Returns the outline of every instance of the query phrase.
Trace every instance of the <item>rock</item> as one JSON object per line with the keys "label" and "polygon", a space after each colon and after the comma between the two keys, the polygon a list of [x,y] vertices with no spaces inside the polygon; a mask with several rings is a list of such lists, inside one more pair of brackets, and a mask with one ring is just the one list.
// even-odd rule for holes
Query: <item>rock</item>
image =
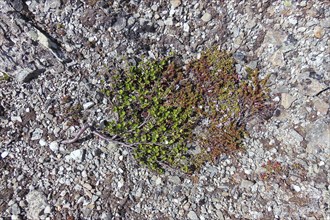
{"label": "rock", "polygon": [[296,192],[300,192],[301,190],[301,189],[298,185],[294,185],[293,183],[292,187]]}
{"label": "rock", "polygon": [[48,204],[44,210],[45,215],[46,214],[50,214],[51,212],[51,208]]}
{"label": "rock", "polygon": [[11,116],[11,121],[15,122],[16,121],[20,122],[21,124],[22,122],[22,118],[19,116]]}
{"label": "rock", "polygon": [[57,152],[59,148],[59,146],[58,142],[54,141],[49,144],[49,147],[53,152]]}
{"label": "rock", "polygon": [[37,78],[41,73],[45,72],[45,69],[36,69],[34,70],[27,68],[23,69],[22,69],[15,72],[14,74],[16,77],[16,81],[21,83],[25,83],[29,82],[33,79]]}
{"label": "rock", "polygon": [[38,140],[42,137],[43,131],[42,129],[38,128],[36,128],[32,134],[31,140]]}
{"label": "rock", "polygon": [[240,186],[242,187],[240,188],[246,188],[247,189],[254,185],[254,183],[248,180],[244,180],[244,178],[241,182]]}
{"label": "rock", "polygon": [[176,8],[180,6],[181,4],[181,0],[170,0],[170,3],[173,8]]}
{"label": "rock", "polygon": [[320,21],[320,26],[322,26],[324,28],[330,28],[330,17],[327,17],[321,20]]}
{"label": "rock", "polygon": [[72,151],[69,156],[69,159],[72,159],[79,163],[83,161],[84,159],[85,154],[85,150],[81,149],[77,149],[79,150]]}
{"label": "rock", "polygon": [[263,43],[266,44],[272,45],[278,47],[282,46],[287,37],[288,36],[284,33],[279,31],[268,30],[270,31],[267,31],[266,35],[265,35]]}
{"label": "rock", "polygon": [[118,189],[119,189],[124,186],[124,181],[125,180],[121,179],[117,182],[117,185]]}
{"label": "rock", "polygon": [[295,101],[295,98],[289,94],[287,93],[282,93],[281,96],[281,105],[286,109],[290,108],[291,104]]}
{"label": "rock", "polygon": [[162,183],[162,179],[159,177],[158,176],[155,180],[155,184],[158,185],[160,185]]}
{"label": "rock", "polygon": [[47,145],[47,143],[42,137],[39,141],[40,146],[42,146],[42,147]]}
{"label": "rock", "polygon": [[119,16],[118,18],[117,16],[117,21],[115,23],[112,28],[117,32],[119,32],[123,30],[126,26],[126,18],[124,17]]}
{"label": "rock", "polygon": [[15,215],[19,215],[21,212],[21,210],[17,203],[15,203],[10,207],[11,211],[11,214]]}
{"label": "rock", "polygon": [[81,176],[84,178],[88,178],[86,177],[88,176],[86,170],[84,170],[81,172]]}
{"label": "rock", "polygon": [[197,215],[194,211],[189,211],[187,215],[188,219],[195,220],[199,220],[199,219]]}
{"label": "rock", "polygon": [[1,153],[1,158],[3,158],[3,159],[7,157],[9,153],[8,151],[5,151]]}
{"label": "rock", "polygon": [[141,187],[140,187],[136,190],[135,195],[135,197],[140,198],[142,195],[142,191],[143,191]]}
{"label": "rock", "polygon": [[36,30],[37,36],[38,36],[37,40],[38,40],[40,44],[49,49],[52,51],[53,49],[57,49],[58,48],[56,43],[55,43],[45,35],[41,32],[38,30]]}
{"label": "rock", "polygon": [[28,204],[28,208],[27,217],[34,220],[40,219],[39,216],[40,213],[48,206],[47,201],[45,196],[42,192],[36,191],[30,191],[26,196],[26,200]]}
{"label": "rock", "polygon": [[47,12],[50,10],[48,9],[55,9],[60,8],[61,4],[61,0],[48,0],[45,2],[45,6],[44,11]]}
{"label": "rock", "polygon": [[95,103],[93,102],[88,102],[83,104],[83,109],[86,110],[92,107]]}
{"label": "rock", "polygon": [[314,105],[317,111],[323,115],[327,115],[327,114],[329,110],[329,105],[321,99],[317,97],[315,97],[315,100],[313,100]]}
{"label": "rock", "polygon": [[212,18],[211,14],[207,12],[205,13],[204,14],[201,18],[204,22],[209,22]]}
{"label": "rock", "polygon": [[320,39],[323,37],[324,33],[324,31],[322,27],[318,26],[317,25],[314,29],[314,37]]}
{"label": "rock", "polygon": [[168,26],[172,26],[173,24],[173,18],[167,18],[164,22],[164,24]]}
{"label": "rock", "polygon": [[9,1],[10,5],[17,11],[22,11],[24,7],[24,2],[21,0],[11,0],[13,1]]}
{"label": "rock", "polygon": [[321,149],[329,149],[330,147],[330,126],[329,121],[325,120],[321,118],[310,124],[306,129],[306,136],[305,138],[308,143],[307,144],[306,152],[308,153],[317,154],[317,152]]}
{"label": "rock", "polygon": [[181,184],[181,179],[177,176],[169,176],[168,178],[168,182],[169,181],[173,183],[179,185],[177,184]]}
{"label": "rock", "polygon": [[189,32],[190,28],[188,23],[184,23],[183,26],[184,33],[185,32]]}
{"label": "rock", "polygon": [[285,63],[282,51],[281,50],[277,50],[272,56],[270,59],[270,63],[271,62],[273,66],[283,67],[285,64]]}
{"label": "rock", "polygon": [[303,137],[296,131],[293,129],[292,128],[289,132],[291,137],[293,137],[296,141],[300,143],[301,142],[303,141]]}
{"label": "rock", "polygon": [[217,218],[219,220],[224,220],[224,217],[222,212],[218,209],[214,212],[216,212]]}

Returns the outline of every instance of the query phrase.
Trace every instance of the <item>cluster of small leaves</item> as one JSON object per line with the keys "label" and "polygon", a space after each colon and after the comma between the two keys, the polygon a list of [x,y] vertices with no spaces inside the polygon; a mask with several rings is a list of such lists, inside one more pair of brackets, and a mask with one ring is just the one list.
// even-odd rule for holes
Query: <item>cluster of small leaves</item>
{"label": "cluster of small leaves", "polygon": [[[234,68],[234,62],[230,55],[216,50],[210,50],[202,54],[201,58],[191,61],[185,68],[179,67],[169,58],[158,61],[141,62],[136,66],[131,66],[127,71],[115,73],[109,87],[103,91],[111,97],[116,115],[115,119],[109,122],[106,127],[106,131],[117,140],[133,148],[135,157],[140,163],[145,164],[153,170],[162,171],[165,166],[178,167],[186,172],[190,172],[199,167],[206,161],[215,160],[222,152],[231,152],[240,148],[242,139],[246,133],[245,127],[248,116],[262,110],[268,93],[264,90],[266,79],[259,80],[257,71],[247,70],[248,76],[244,79],[240,79]],[[191,155],[188,146],[198,144],[203,147],[202,153],[198,155]],[[193,134],[197,126],[203,128],[201,134]]]}
{"label": "cluster of small leaves", "polygon": [[10,76],[6,73],[2,73],[2,76],[0,76],[0,81],[9,81],[10,80]]}
{"label": "cluster of small leaves", "polygon": [[194,127],[194,121],[189,120],[192,115],[192,109],[165,104],[169,95],[175,91],[175,85],[168,86],[168,82],[164,81],[164,74],[171,70],[172,65],[168,65],[169,63],[168,58],[159,62],[155,61],[140,63],[139,66],[132,66],[129,70],[114,76],[114,83],[111,84],[110,89],[105,91],[109,96],[113,98],[114,107],[113,109],[116,114],[116,120],[108,123],[106,129],[109,134],[117,136],[117,141],[121,141],[134,147],[134,156],[140,163],[145,164],[152,169],[158,171],[162,171],[161,166],[166,165],[182,168],[184,171],[188,171],[188,165],[185,163],[187,150],[187,142],[190,138]]}
{"label": "cluster of small leaves", "polygon": [[190,100],[196,97],[201,97],[191,107],[198,109],[198,113],[203,120],[207,119],[208,123],[203,125],[204,131],[198,140],[199,144],[211,154],[207,154],[206,160],[214,160],[222,153],[229,153],[241,149],[243,137],[247,135],[246,128],[246,124],[250,116],[255,114],[261,111],[267,107],[265,104],[268,97],[268,92],[266,87],[267,78],[260,80],[258,70],[246,69],[247,75],[245,78],[241,77],[235,72],[234,61],[229,54],[216,50],[210,50],[202,54],[201,58],[193,61],[187,66],[187,74],[189,74],[189,79],[190,87],[194,87],[193,92],[184,93],[187,95],[182,95],[177,98],[183,103],[187,103]]}

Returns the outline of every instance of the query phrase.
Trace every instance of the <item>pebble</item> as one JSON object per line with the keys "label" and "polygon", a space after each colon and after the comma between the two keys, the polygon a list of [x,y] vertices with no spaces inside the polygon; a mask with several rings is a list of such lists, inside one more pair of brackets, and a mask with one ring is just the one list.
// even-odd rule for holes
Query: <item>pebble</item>
{"label": "pebble", "polygon": [[293,184],[292,187],[296,192],[300,192],[301,190],[302,189],[298,186]]}
{"label": "pebble", "polygon": [[164,22],[165,25],[168,26],[172,26],[173,24],[173,18],[167,18]]}
{"label": "pebble", "polygon": [[72,159],[79,163],[83,161],[85,153],[83,149],[77,149],[79,150],[75,150],[70,153],[69,158],[70,159]]}
{"label": "pebble", "polygon": [[3,158],[3,159],[7,157],[9,154],[9,152],[7,151],[5,151],[1,153],[1,158]]}
{"label": "pebble", "polygon": [[42,146],[42,147],[47,145],[47,143],[42,137],[39,141],[40,146]]}
{"label": "pebble", "polygon": [[248,180],[244,180],[244,178],[241,182],[240,186],[242,187],[240,188],[249,188],[254,185],[253,182],[252,182]]}
{"label": "pebble", "polygon": [[177,185],[181,184],[181,179],[177,176],[169,176],[168,179],[169,181]]}
{"label": "pebble", "polygon": [[26,196],[26,200],[28,204],[28,210],[27,214],[28,218],[33,219],[39,219],[39,213],[40,213],[48,206],[46,197],[45,196],[42,192],[33,190],[35,191],[33,191],[29,192]]}
{"label": "pebble", "polygon": [[41,73],[40,70],[34,69],[36,70],[28,69],[30,68],[26,68],[19,70],[15,72],[17,82],[24,83],[30,82],[31,80],[35,78]]}
{"label": "pebble", "polygon": [[57,152],[59,148],[59,146],[58,142],[54,141],[49,144],[49,147],[53,152]]}
{"label": "pebble", "polygon": [[318,26],[317,25],[314,29],[314,34],[315,38],[320,39],[323,37],[324,33],[324,31],[322,27]]}
{"label": "pebble", "polygon": [[181,0],[170,0],[170,3],[173,8],[176,8],[180,6],[181,4]]}
{"label": "pebble", "polygon": [[92,107],[92,105],[93,107],[95,103],[91,101],[91,102],[84,103],[83,105],[83,109],[86,110]]}
{"label": "pebble", "polygon": [[277,50],[272,56],[270,59],[271,62],[274,67],[282,67],[286,64],[285,63],[282,51],[281,50]]}
{"label": "pebble", "polygon": [[212,18],[211,14],[207,12],[206,13],[205,12],[201,18],[204,22],[209,22]]}
{"label": "pebble", "polygon": [[290,108],[290,107],[295,100],[295,98],[291,95],[287,93],[282,93],[281,96],[281,105],[286,109]]}
{"label": "pebble", "polygon": [[187,217],[191,220],[199,220],[198,216],[197,215],[194,211],[189,211],[187,215]]}

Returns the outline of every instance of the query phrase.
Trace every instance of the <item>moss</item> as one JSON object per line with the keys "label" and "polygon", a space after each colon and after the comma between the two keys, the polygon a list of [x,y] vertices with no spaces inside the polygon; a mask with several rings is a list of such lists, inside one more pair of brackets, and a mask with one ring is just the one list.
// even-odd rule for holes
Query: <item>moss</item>
{"label": "moss", "polygon": [[[208,50],[198,59],[192,61],[184,68],[176,64],[170,57],[157,61],[149,61],[141,62],[136,66],[132,66],[123,71],[116,71],[113,75],[112,81],[108,82],[107,87],[102,91],[111,98],[116,118],[106,124],[106,131],[117,140],[132,147],[134,156],[139,162],[160,173],[168,166],[181,169],[186,172],[191,172],[201,167],[205,161],[214,161],[222,153],[230,153],[241,148],[243,138],[247,133],[245,127],[250,115],[261,111],[267,98],[267,90],[265,89],[266,79],[260,81],[258,71],[247,69],[248,76],[244,79],[240,79],[234,68],[234,62],[230,55],[217,50]],[[190,148],[196,144],[202,147],[202,153],[195,155],[191,153]],[[201,131],[196,134],[196,127]]]}

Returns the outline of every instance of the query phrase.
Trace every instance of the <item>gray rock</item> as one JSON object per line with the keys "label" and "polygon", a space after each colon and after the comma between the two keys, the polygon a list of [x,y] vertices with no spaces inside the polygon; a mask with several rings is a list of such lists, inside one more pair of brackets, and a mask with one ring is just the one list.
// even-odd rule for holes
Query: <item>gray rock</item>
{"label": "gray rock", "polygon": [[330,147],[330,125],[329,120],[319,119],[318,120],[309,125],[306,130],[306,140],[308,141],[306,151],[309,153],[317,154],[317,153],[319,149],[329,149]]}
{"label": "gray rock", "polygon": [[47,144],[47,143],[42,137],[39,141],[40,146],[46,146]]}
{"label": "gray rock", "polygon": [[301,188],[297,185],[292,184],[292,188],[297,192],[300,192],[301,190]]}
{"label": "gray rock", "polygon": [[164,22],[164,24],[168,26],[172,26],[173,24],[173,18],[167,18]]}
{"label": "gray rock", "polygon": [[32,191],[28,193],[26,197],[26,200],[28,204],[28,208],[27,217],[34,220],[40,219],[39,216],[40,213],[46,208],[48,204],[47,203],[46,197],[42,192],[36,191]]}
{"label": "gray rock", "polygon": [[198,216],[197,215],[194,211],[189,211],[187,215],[188,219],[193,220],[199,220]]}
{"label": "gray rock", "polygon": [[92,107],[95,103],[93,102],[88,102],[83,104],[83,109],[86,110]]}
{"label": "gray rock", "polygon": [[283,67],[285,64],[283,53],[281,50],[277,50],[270,59],[270,63],[271,62],[273,66],[279,67]]}
{"label": "gray rock", "polygon": [[69,156],[69,159],[72,159],[78,162],[79,163],[83,161],[84,159],[85,154],[85,150],[83,149],[77,149],[79,150],[72,151]]}
{"label": "gray rock", "polygon": [[37,41],[38,40],[40,44],[49,49],[53,52],[52,50],[58,48],[56,43],[55,43],[45,35],[38,30],[36,30],[38,37]]}
{"label": "gray rock", "polygon": [[21,212],[21,210],[17,203],[15,203],[10,207],[11,211],[11,214],[15,215],[19,215]]}
{"label": "gray rock", "polygon": [[50,10],[48,9],[55,9],[60,8],[61,4],[61,1],[59,0],[46,0],[45,5],[44,11],[47,12]]}
{"label": "gray rock", "polygon": [[169,181],[175,184],[181,184],[181,179],[177,176],[169,176],[168,179]]}
{"label": "gray rock", "polygon": [[240,186],[242,188],[247,188],[245,189],[249,188],[254,185],[253,182],[252,182],[248,180],[242,180]]}
{"label": "gray rock", "polygon": [[5,151],[1,153],[1,158],[3,158],[3,159],[7,157],[9,153],[8,151]]}
{"label": "gray rock", "polygon": [[59,146],[58,142],[54,141],[49,144],[49,147],[53,152],[57,152],[59,148]]}
{"label": "gray rock", "polygon": [[31,140],[38,140],[42,137],[43,131],[42,129],[38,128],[36,128],[32,134]]}
{"label": "gray rock", "polygon": [[217,209],[216,211],[217,219],[220,220],[224,220],[224,217],[221,211]]}
{"label": "gray rock", "polygon": [[183,26],[184,33],[185,32],[189,32],[190,28],[189,24],[188,23],[184,23]]}
{"label": "gray rock", "polygon": [[263,43],[268,44],[270,44],[276,46],[282,46],[282,45],[287,37],[287,35],[282,32],[278,31],[269,30],[266,34]]}
{"label": "gray rock", "polygon": [[45,72],[45,69],[37,69],[33,70],[28,68],[24,68],[26,69],[17,70],[14,75],[16,76],[16,80],[21,83],[28,82],[29,82],[33,79],[37,78],[41,73]]}
{"label": "gray rock", "polygon": [[281,96],[281,105],[286,109],[290,108],[291,104],[295,101],[295,98],[289,94],[287,93],[282,93]]}
{"label": "gray rock", "polygon": [[181,4],[181,0],[170,0],[170,3],[173,8],[176,8],[180,6]]}
{"label": "gray rock", "polygon": [[143,195],[142,194],[143,189],[140,187],[136,190],[135,195],[135,197],[139,198]]}
{"label": "gray rock", "polygon": [[201,18],[204,22],[209,22],[212,18],[211,14],[207,12],[205,13],[204,14]]}
{"label": "gray rock", "polygon": [[295,130],[294,129],[290,129],[289,133],[292,138],[293,136],[293,140],[294,138],[298,143],[299,141],[299,143],[303,141],[303,137]]}
{"label": "gray rock", "polygon": [[48,205],[47,205],[44,210],[44,213],[47,214],[51,213],[51,207]]}
{"label": "gray rock", "polygon": [[126,22],[127,22],[125,17],[119,16],[118,15],[117,20],[113,26],[113,29],[118,32],[122,30],[126,27]]}

